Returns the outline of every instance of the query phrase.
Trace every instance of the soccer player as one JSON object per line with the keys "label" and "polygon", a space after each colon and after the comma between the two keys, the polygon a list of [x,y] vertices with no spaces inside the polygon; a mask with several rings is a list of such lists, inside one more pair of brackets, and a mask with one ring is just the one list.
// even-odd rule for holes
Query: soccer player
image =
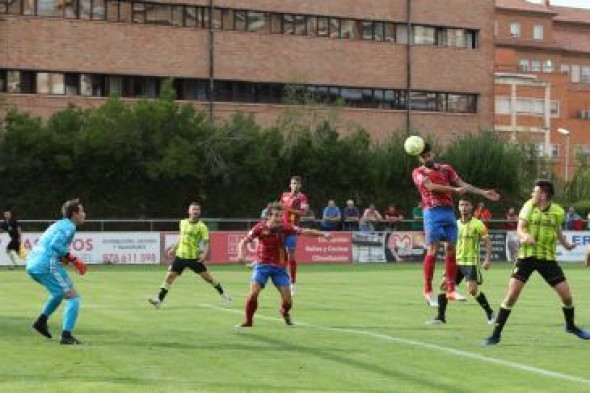
{"label": "soccer player", "polygon": [[[309,207],[307,196],[301,192],[302,184],[302,180],[300,176],[293,176],[290,180],[290,191],[282,194],[280,198],[280,202],[283,209],[283,221],[288,224],[296,226],[300,223],[301,217],[305,216]],[[287,262],[289,269],[291,295],[294,295],[296,290],[296,282],[297,264],[295,258],[295,253],[297,241],[297,236],[293,234],[286,239],[285,245],[288,257]]]}
{"label": "soccer player", "polygon": [[565,320],[565,331],[585,340],[590,339],[590,333],[576,326],[574,322],[574,310],[573,301],[570,289],[563,271],[556,261],[556,242],[560,242],[566,250],[571,250],[576,247],[566,239],[561,229],[565,219],[565,213],[562,207],[552,201],[555,192],[552,182],[548,180],[538,180],[535,184],[530,198],[523,206],[519,214],[517,229],[521,242],[521,246],[517,260],[508,284],[508,289],[497,316],[494,329],[491,336],[484,341],[484,345],[488,346],[498,344],[501,340],[501,334],[509,316],[531,274],[537,271],[559,296],[563,304],[563,312]]}
{"label": "soccer player", "polygon": [[85,263],[67,251],[73,240],[77,227],[84,223],[86,216],[83,206],[78,199],[65,201],[62,207],[63,218],[50,226],[43,234],[26,259],[26,270],[30,277],[49,291],[50,295],[41,313],[32,326],[40,334],[48,338],[53,338],[48,328],[48,319],[65,298],[67,302],[64,311],[63,326],[60,343],[66,345],[75,345],[81,343],[72,334],[77,318],[80,305],[79,296],[63,265],[72,264],[80,275],[86,274],[87,268]]}
{"label": "soccer player", "polygon": [[455,292],[455,280],[457,268],[455,257],[455,247],[457,236],[457,225],[453,207],[452,193],[463,194],[468,192],[481,195],[488,199],[495,201],[499,200],[500,196],[495,190],[484,190],[471,185],[462,180],[450,165],[435,163],[430,143],[426,143],[423,151],[419,156],[420,166],[413,170],[413,180],[422,198],[424,213],[424,223],[426,242],[428,246],[423,266],[424,282],[423,294],[428,304],[433,307],[439,306],[432,292],[432,284],[437,250],[441,242],[446,242],[446,249],[445,264],[447,296],[447,300],[464,300],[464,297]]}
{"label": "soccer player", "polygon": [[170,266],[157,296],[148,300],[155,308],[159,308],[164,300],[176,278],[182,274],[185,268],[189,268],[207,282],[213,286],[222,298],[223,302],[228,305],[232,300],[231,296],[225,292],[221,284],[215,280],[213,276],[208,272],[205,262],[207,259],[209,248],[209,234],[207,226],[200,220],[201,212],[201,205],[195,202],[191,202],[188,208],[188,218],[180,221],[180,235],[178,243],[168,249],[168,256],[174,259]]}
{"label": "soccer player", "polygon": [[290,236],[302,235],[331,238],[330,233],[311,229],[304,229],[281,221],[282,208],[280,204],[275,204],[271,207],[267,220],[256,224],[240,242],[238,248],[237,261],[244,261],[245,245],[258,238],[257,253],[257,262],[253,266],[250,289],[245,308],[245,320],[237,327],[251,327],[253,323],[253,318],[258,306],[258,296],[270,278],[281,295],[280,313],[287,325],[293,325],[289,312],[292,306],[292,300],[289,276],[285,267],[285,241]]}
{"label": "soccer player", "polygon": [[6,231],[10,238],[10,240],[6,248],[6,253],[12,264],[11,269],[13,269],[18,265],[17,260],[20,259],[19,255],[20,251],[22,230],[19,222],[15,219],[11,209],[6,209],[4,212],[4,220],[0,224],[0,231]]}
{"label": "soccer player", "polygon": [[[484,293],[478,290],[483,281],[479,265],[480,261],[480,243],[483,239],[485,246],[485,258],[481,267],[486,270],[490,267],[492,244],[486,227],[484,223],[473,215],[473,206],[471,201],[465,198],[460,198],[458,206],[459,206],[460,218],[457,222],[458,228],[458,239],[456,247],[456,257],[458,269],[455,284],[458,285],[465,279],[467,283],[469,292],[476,300],[485,312],[489,324],[493,324],[495,316]],[[438,296],[438,315],[429,323],[434,324],[446,323],[446,308],[447,304],[446,291],[446,283],[444,279],[440,286],[441,292]]]}

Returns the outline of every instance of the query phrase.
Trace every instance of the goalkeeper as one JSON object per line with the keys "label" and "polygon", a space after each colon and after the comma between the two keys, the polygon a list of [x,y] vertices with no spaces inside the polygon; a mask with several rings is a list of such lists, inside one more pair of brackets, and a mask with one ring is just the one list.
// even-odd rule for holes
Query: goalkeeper
{"label": "goalkeeper", "polygon": [[26,269],[31,278],[43,286],[49,291],[50,295],[41,313],[32,326],[40,334],[48,338],[52,337],[48,328],[48,319],[58,307],[65,298],[67,302],[64,310],[63,327],[60,343],[66,345],[81,344],[72,334],[77,319],[80,299],[64,266],[71,263],[80,275],[86,274],[86,265],[67,251],[74,238],[77,226],[82,225],[85,220],[86,214],[82,205],[78,199],[73,199],[65,202],[62,207],[62,213],[64,218],[51,225],[43,234],[26,259]]}

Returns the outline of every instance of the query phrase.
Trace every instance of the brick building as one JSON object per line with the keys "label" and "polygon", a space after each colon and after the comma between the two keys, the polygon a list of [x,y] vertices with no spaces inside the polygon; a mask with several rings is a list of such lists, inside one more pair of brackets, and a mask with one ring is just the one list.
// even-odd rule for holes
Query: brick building
{"label": "brick building", "polygon": [[539,154],[554,160],[556,172],[569,179],[576,167],[576,154],[590,155],[590,10],[552,6],[549,1],[533,3],[522,0],[496,0],[496,61],[495,72],[496,88],[495,129],[501,132],[507,132],[513,137],[536,145]]}
{"label": "brick building", "polygon": [[23,110],[45,117],[70,103],[83,107],[99,105],[112,93],[127,98],[157,96],[163,79],[173,78],[177,99],[190,101],[219,118],[238,110],[253,113],[262,124],[271,124],[285,108],[285,102],[296,105],[306,102],[302,97],[324,105],[318,111],[327,112],[337,103],[340,126],[361,125],[379,139],[392,130],[410,128],[444,137],[494,126],[494,90],[494,0],[405,0],[211,0],[0,0],[0,105],[16,105]]}

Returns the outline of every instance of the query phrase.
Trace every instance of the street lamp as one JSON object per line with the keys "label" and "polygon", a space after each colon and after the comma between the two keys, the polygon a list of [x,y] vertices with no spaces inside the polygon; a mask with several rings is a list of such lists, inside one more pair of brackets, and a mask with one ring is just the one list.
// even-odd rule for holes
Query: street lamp
{"label": "street lamp", "polygon": [[559,134],[563,135],[565,138],[565,163],[564,165],[565,179],[566,183],[569,179],[569,173],[568,169],[569,165],[569,139],[570,131],[566,129],[562,128],[558,128],[557,130]]}

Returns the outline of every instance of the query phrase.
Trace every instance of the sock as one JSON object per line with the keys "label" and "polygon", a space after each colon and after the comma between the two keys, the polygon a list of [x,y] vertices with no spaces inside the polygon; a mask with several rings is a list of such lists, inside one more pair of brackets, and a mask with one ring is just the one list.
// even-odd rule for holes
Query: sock
{"label": "sock", "polygon": [[11,261],[11,262],[14,267],[18,266],[17,260],[18,256],[16,252],[13,250],[11,250],[7,252],[7,254],[8,256]]}
{"label": "sock", "polygon": [[480,292],[474,296],[477,301],[484,310],[489,319],[492,314],[493,314],[493,311],[490,306],[484,293]]}
{"label": "sock", "polygon": [[48,316],[44,314],[40,314],[36,322],[42,324],[47,325],[48,321]]}
{"label": "sock", "polygon": [[253,323],[253,316],[256,311],[258,306],[257,299],[256,297],[248,297],[245,308],[246,318],[246,323],[251,324]]}
{"label": "sock", "polygon": [[71,331],[63,330],[62,333],[62,337],[64,338],[68,338],[72,337]]}
{"label": "sock", "polygon": [[499,338],[501,334],[505,324],[511,312],[511,308],[507,308],[504,304],[502,304],[499,311],[495,322],[495,326],[493,331],[492,336],[495,337]]}
{"label": "sock", "polygon": [[432,283],[435,265],[436,257],[433,255],[429,255],[427,254],[424,259],[423,265],[424,285],[424,292],[432,292]]}
{"label": "sock", "polygon": [[220,295],[221,295],[225,292],[224,291],[220,283],[214,281],[214,282],[210,284],[215,288]]}
{"label": "sock", "polygon": [[448,302],[446,295],[446,293],[439,293],[438,298],[438,314],[437,318],[441,320],[446,322],[446,309]]}
{"label": "sock", "polygon": [[455,292],[455,283],[457,271],[456,257],[454,253],[453,255],[448,255],[445,260],[445,272],[447,288],[447,292]]}
{"label": "sock", "polygon": [[567,329],[568,328],[571,328],[575,326],[574,319],[574,309],[573,305],[571,306],[563,306],[563,311]]}
{"label": "sock", "polygon": [[287,302],[283,301],[281,303],[280,314],[283,316],[288,315],[289,312],[292,307],[292,303],[291,302]]}
{"label": "sock", "polygon": [[160,289],[160,291],[158,295],[158,298],[160,302],[164,302],[163,301],[169,291],[170,285],[166,283],[163,283]]}
{"label": "sock", "polygon": [[67,303],[64,312],[63,331],[71,332],[75,325],[78,315],[79,306],[80,302],[79,297],[74,297],[68,300],[67,298]]}
{"label": "sock", "polygon": [[293,258],[289,258],[288,263],[289,273],[291,281],[291,283],[295,284],[296,283],[297,263],[294,257]]}
{"label": "sock", "polygon": [[42,311],[42,315],[45,315],[47,318],[52,315],[62,302],[63,298],[61,295],[50,295],[50,296],[44,306]]}

